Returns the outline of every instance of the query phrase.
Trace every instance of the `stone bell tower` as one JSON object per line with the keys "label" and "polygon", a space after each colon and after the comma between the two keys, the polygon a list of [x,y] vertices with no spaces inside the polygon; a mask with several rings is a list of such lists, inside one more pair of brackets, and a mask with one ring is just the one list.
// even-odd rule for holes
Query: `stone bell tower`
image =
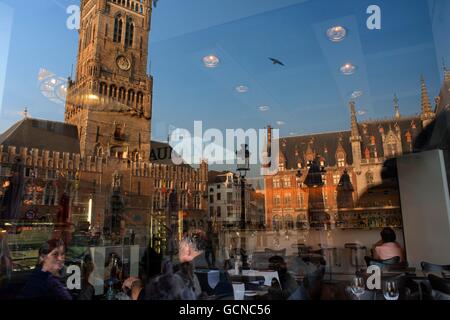
{"label": "stone bell tower", "polygon": [[81,0],[81,20],[79,34],[78,53],[75,79],[69,79],[65,116],[65,122],[78,126],[82,156],[112,157],[135,160],[149,158],[151,135],[152,97],[153,78],[147,74],[148,48],[152,9],[151,0]]}

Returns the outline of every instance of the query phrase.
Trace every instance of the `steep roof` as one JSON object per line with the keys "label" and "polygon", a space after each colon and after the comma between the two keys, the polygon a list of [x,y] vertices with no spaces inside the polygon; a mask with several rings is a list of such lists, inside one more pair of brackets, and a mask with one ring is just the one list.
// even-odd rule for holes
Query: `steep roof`
{"label": "steep roof", "polygon": [[286,160],[286,169],[297,169],[299,161],[303,169],[307,164],[308,160],[312,160],[318,156],[324,161],[326,166],[335,166],[337,161],[336,158],[336,153],[341,146],[344,152],[345,152],[347,164],[352,164],[353,160],[352,156],[350,140],[350,131],[340,131],[336,132],[332,132],[306,135],[300,136],[280,138],[280,151]]}
{"label": "steep roof", "polygon": [[378,157],[384,157],[382,134],[388,135],[391,131],[395,136],[398,132],[401,137],[402,149],[403,153],[412,152],[413,144],[418,135],[423,129],[421,120],[419,116],[411,116],[409,117],[402,117],[399,119],[388,119],[362,122],[358,124],[359,131],[362,141],[361,149],[363,158],[366,148],[368,149],[372,156],[376,150]]}
{"label": "steep roof", "polygon": [[66,123],[37,119],[25,118],[12,126],[2,134],[0,136],[0,145],[3,145],[5,149],[9,146],[14,146],[18,148],[24,147],[50,151],[74,153],[79,155],[80,151],[80,145],[77,127]]}

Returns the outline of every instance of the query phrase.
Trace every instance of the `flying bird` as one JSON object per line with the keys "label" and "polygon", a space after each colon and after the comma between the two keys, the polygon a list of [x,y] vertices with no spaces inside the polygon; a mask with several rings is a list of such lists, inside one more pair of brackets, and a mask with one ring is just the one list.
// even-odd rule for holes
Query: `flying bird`
{"label": "flying bird", "polygon": [[271,60],[274,65],[277,64],[282,65],[280,66],[285,66],[284,63],[283,63],[279,60],[274,58],[270,58],[269,56],[269,60]]}
{"label": "flying bird", "polygon": [[157,4],[159,0],[153,0],[153,4],[156,9],[157,5]]}

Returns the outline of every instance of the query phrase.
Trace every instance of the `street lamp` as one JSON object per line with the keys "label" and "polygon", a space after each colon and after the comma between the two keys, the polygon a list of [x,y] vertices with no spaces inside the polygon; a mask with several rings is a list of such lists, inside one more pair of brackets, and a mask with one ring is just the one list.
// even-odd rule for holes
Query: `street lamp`
{"label": "street lamp", "polygon": [[237,159],[237,170],[239,173],[241,185],[241,215],[240,219],[241,239],[241,251],[243,267],[247,267],[247,260],[245,256],[244,258],[246,247],[245,243],[246,239],[245,237],[246,221],[246,199],[245,194],[246,180],[245,178],[247,173],[250,169],[249,160],[250,156],[249,147],[247,144],[243,144],[240,151],[236,151]]}
{"label": "street lamp", "polygon": [[237,170],[239,173],[241,185],[241,220],[240,218],[241,226],[241,230],[245,230],[246,225],[245,190],[246,180],[245,178],[247,173],[250,169],[249,163],[250,153],[248,149],[248,145],[243,143],[241,150],[236,152],[238,159],[237,166]]}

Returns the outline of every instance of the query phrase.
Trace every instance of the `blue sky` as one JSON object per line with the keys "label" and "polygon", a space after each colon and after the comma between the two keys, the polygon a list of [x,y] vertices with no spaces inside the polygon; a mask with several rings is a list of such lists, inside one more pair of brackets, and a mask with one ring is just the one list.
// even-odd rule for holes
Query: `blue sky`
{"label": "blue sky", "polygon": [[[277,127],[276,122],[282,120],[281,134],[285,135],[349,129],[348,99],[352,91],[361,90],[365,94],[357,100],[358,109],[366,112],[360,119],[389,117],[393,114],[393,94],[398,94],[401,114],[414,114],[420,111],[420,74],[425,75],[431,98],[438,93],[441,82],[443,58],[450,65],[450,47],[443,31],[449,25],[450,9],[445,0],[350,0],[344,1],[308,0],[160,0],[153,14],[150,48],[151,70],[154,80],[153,136],[157,139],[164,139],[169,125],[192,129],[194,120],[203,120],[205,128],[262,128],[269,124]],[[22,117],[18,115],[26,106],[33,117],[63,121],[64,105],[52,102],[42,95],[37,77],[40,69],[45,68],[62,77],[70,75],[72,65],[76,62],[77,32],[66,28],[66,6],[79,3],[75,0],[0,0],[0,5],[8,5],[12,11],[1,10],[2,21],[12,20],[11,33],[0,25],[0,87],[3,73],[5,81],[1,105],[0,132]],[[366,23],[368,6],[377,3],[382,9],[382,30],[367,30]],[[348,29],[348,36],[343,42],[331,43],[325,35],[327,28],[338,23]],[[215,53],[221,61],[217,68],[209,69],[202,65],[202,56]],[[350,77],[339,74],[339,67],[346,62],[357,64],[357,72]],[[279,58],[287,67],[273,66],[267,57]],[[250,88],[246,94],[239,94],[234,88],[242,84]],[[270,106],[267,112],[258,111],[258,106]],[[9,51],[6,39],[11,36]]]}

